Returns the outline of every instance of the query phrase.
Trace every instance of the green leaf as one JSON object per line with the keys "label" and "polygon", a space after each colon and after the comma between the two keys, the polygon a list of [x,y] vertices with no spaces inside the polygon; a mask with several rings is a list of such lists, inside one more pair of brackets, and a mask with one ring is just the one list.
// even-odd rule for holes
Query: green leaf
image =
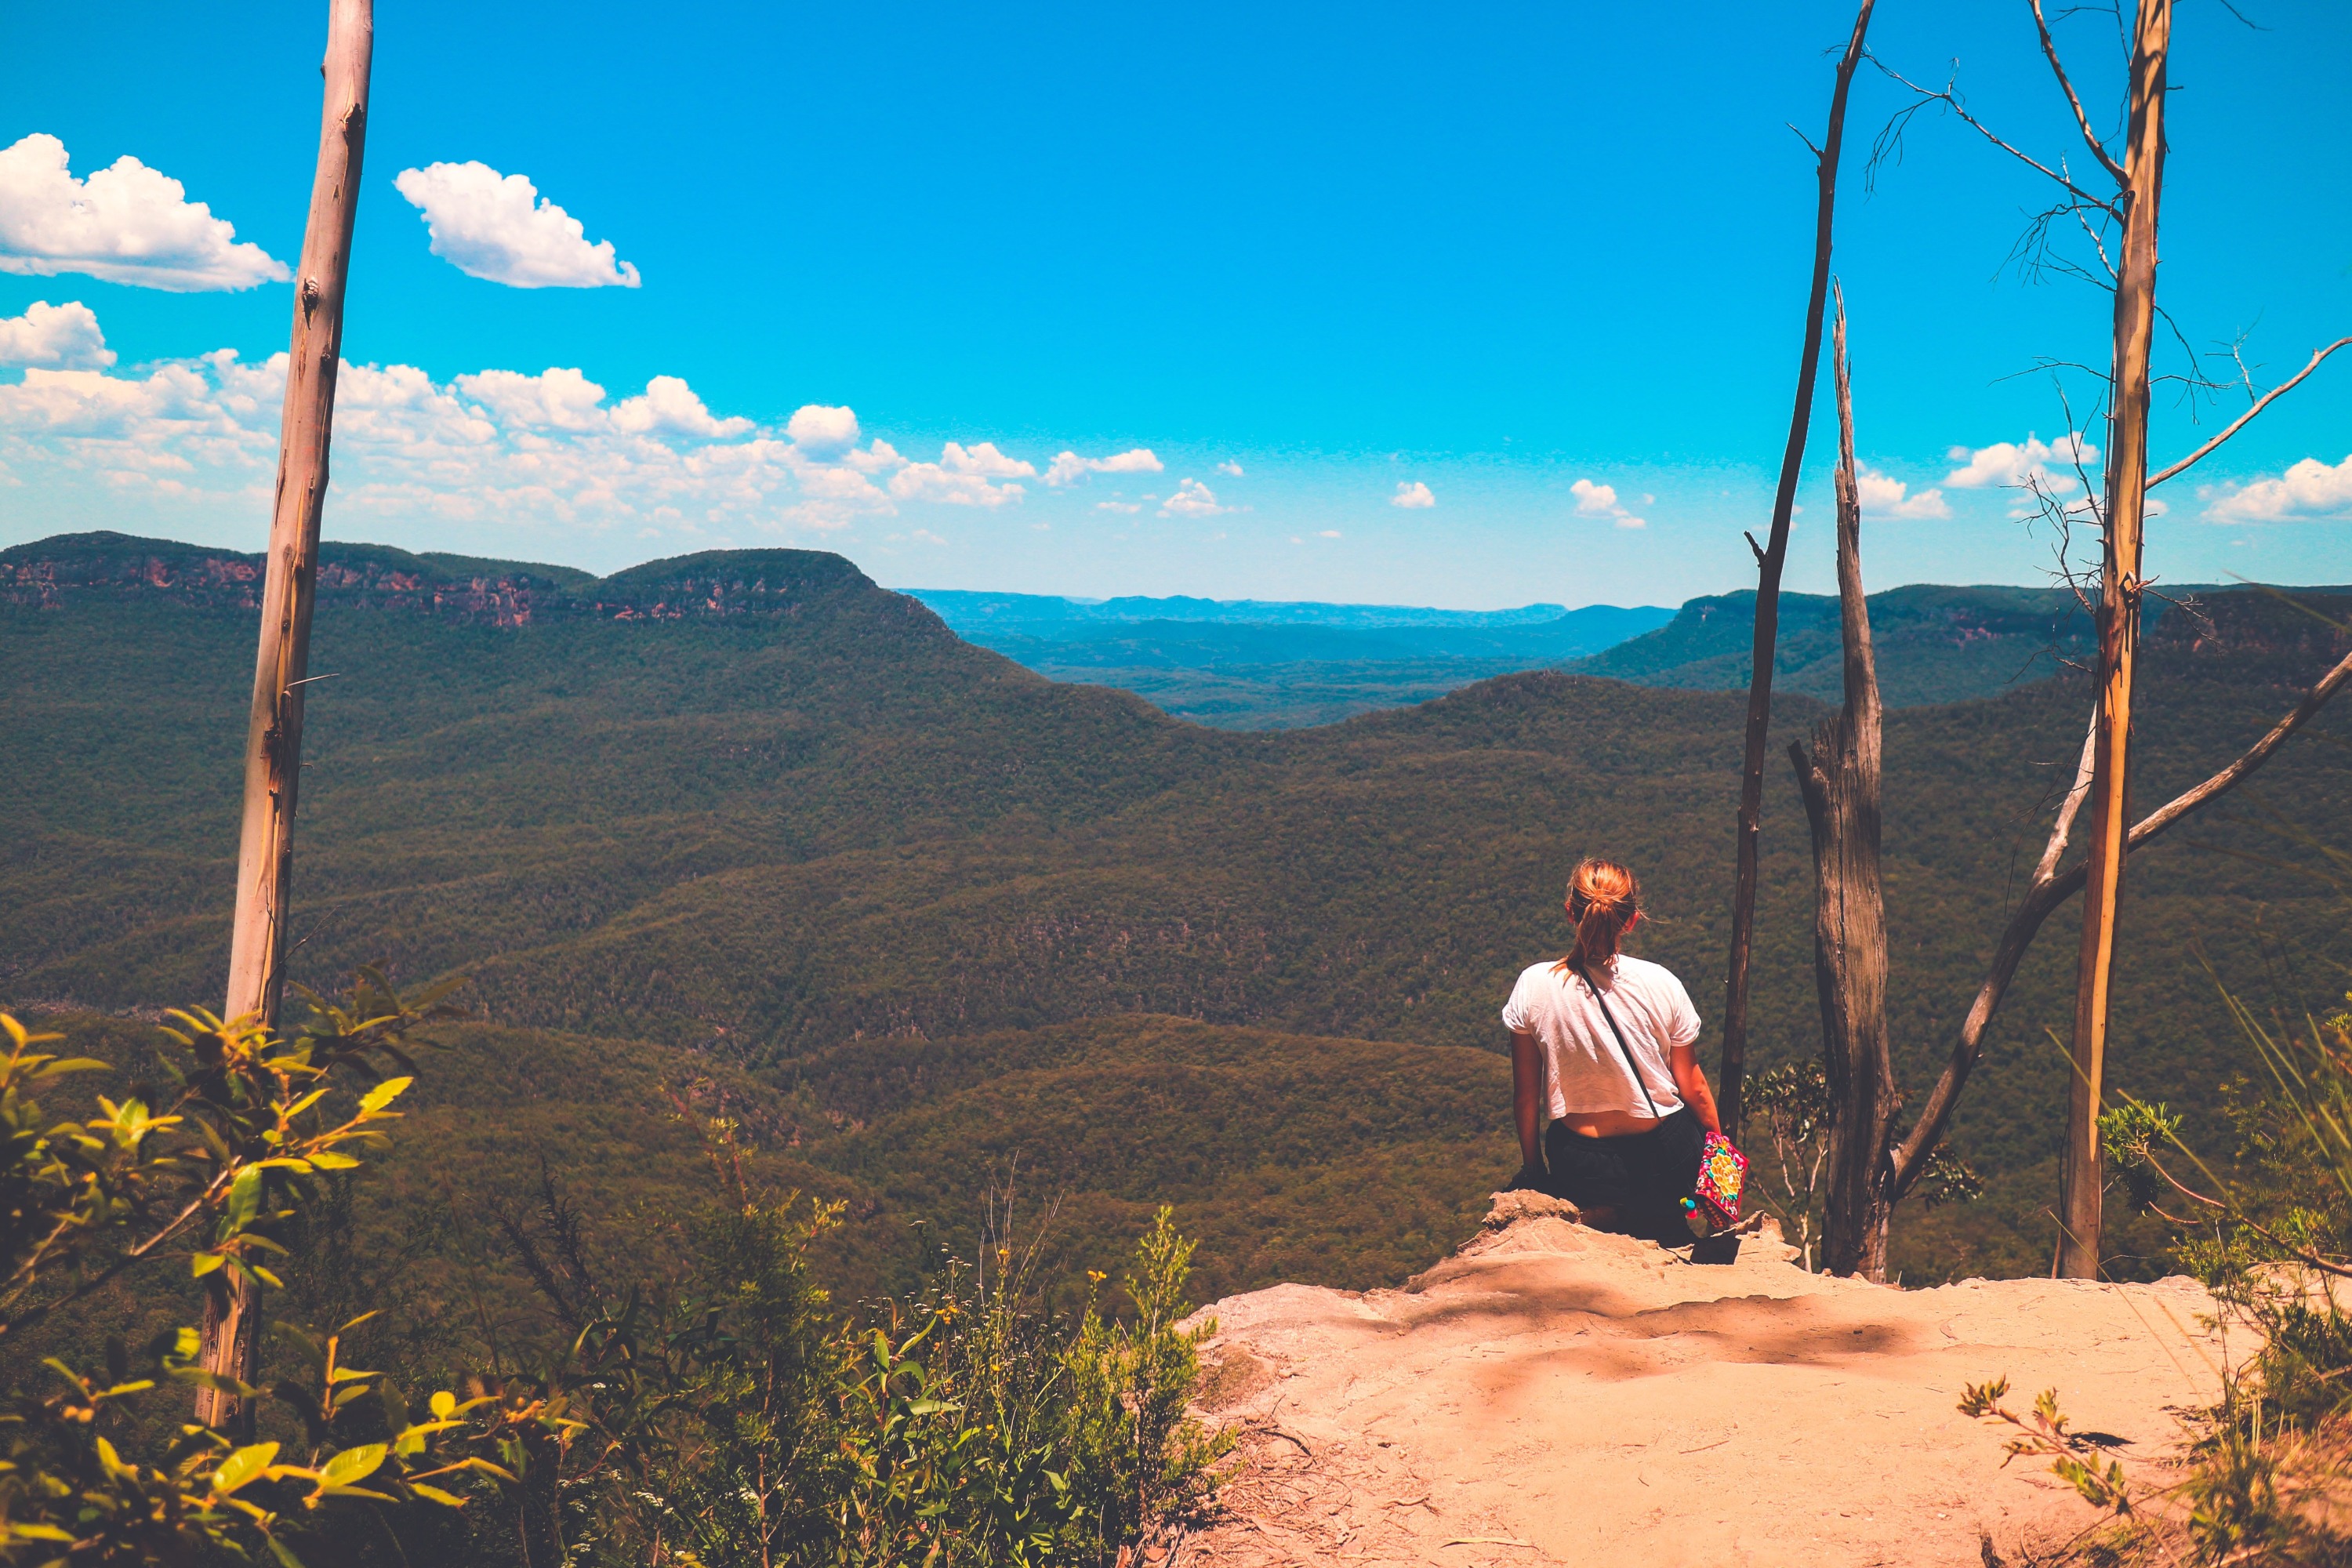
{"label": "green leaf", "polygon": [[252,1223],[257,1212],[262,1190],[263,1173],[259,1166],[247,1166],[237,1172],[232,1182],[228,1195],[227,1218],[231,1234],[242,1230]]}
{"label": "green leaf", "polygon": [[222,1254],[206,1252],[194,1254],[192,1258],[192,1277],[200,1279],[220,1268],[226,1260]]}
{"label": "green leaf", "polygon": [[352,1486],[374,1472],[384,1461],[388,1446],[380,1442],[343,1450],[331,1458],[321,1468],[322,1477],[331,1486],[341,1487]]}
{"label": "green leaf", "polygon": [[411,1483],[409,1489],[417,1496],[446,1506],[455,1508],[464,1506],[464,1500],[436,1487],[423,1483]]}
{"label": "green leaf", "polygon": [[266,1442],[236,1449],[214,1475],[211,1487],[215,1493],[225,1496],[233,1492],[257,1477],[272,1464],[281,1446],[276,1442]]}
{"label": "green leaf", "polygon": [[446,1391],[440,1391],[432,1394],[429,1401],[429,1407],[436,1419],[447,1420],[457,1407],[457,1401],[454,1394]]}
{"label": "green leaf", "polygon": [[[69,1532],[53,1525],[19,1523],[5,1527],[9,1538],[19,1540],[71,1542],[78,1539]],[[421,1493],[425,1489],[416,1489]]]}
{"label": "green leaf", "polygon": [[363,1114],[377,1114],[408,1089],[415,1080],[409,1077],[399,1077],[383,1081],[370,1090],[361,1099],[360,1109]]}
{"label": "green leaf", "polygon": [[304,1568],[304,1565],[292,1551],[275,1536],[268,1537],[268,1544],[282,1568]]}
{"label": "green leaf", "polygon": [[316,1170],[345,1170],[356,1167],[362,1163],[352,1156],[331,1151],[318,1151],[307,1156],[310,1164]]}

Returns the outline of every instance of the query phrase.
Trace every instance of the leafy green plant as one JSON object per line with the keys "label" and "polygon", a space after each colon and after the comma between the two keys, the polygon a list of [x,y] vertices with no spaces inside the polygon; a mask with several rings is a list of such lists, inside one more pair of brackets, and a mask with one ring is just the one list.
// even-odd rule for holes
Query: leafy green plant
{"label": "leafy green plant", "polygon": [[536,1215],[509,1215],[502,1229],[572,1338],[550,1367],[498,1384],[510,1399],[534,1390],[571,1426],[519,1445],[503,1461],[516,1483],[494,1490],[532,1562],[738,1565],[1052,1564],[1104,1563],[1204,1503],[1230,1440],[1205,1431],[1189,1415],[1202,1327],[1182,1327],[1191,1251],[1164,1209],[1138,1247],[1130,1318],[1107,1310],[1095,1275],[1076,1317],[1051,1310],[1039,1237],[1015,1247],[1005,1205],[973,1266],[951,1260],[919,1300],[877,1302],[860,1323],[837,1316],[812,1274],[810,1248],[842,1223],[840,1205],[761,1194],[749,1178],[738,1125],[723,1116],[701,1122],[716,1186],[712,1203],[685,1228],[675,1275],[612,1285],[600,1278],[582,1224],[552,1181],[543,1180]]}
{"label": "leafy green plant", "polygon": [[0,1161],[0,1560],[14,1563],[197,1563],[223,1552],[298,1564],[297,1546],[350,1504],[461,1503],[447,1487],[461,1477],[505,1475],[484,1453],[509,1435],[512,1415],[436,1393],[426,1418],[414,1420],[380,1373],[347,1364],[341,1330],[320,1340],[285,1328],[310,1367],[274,1391],[299,1424],[299,1436],[242,1443],[218,1429],[171,1422],[159,1410],[205,1386],[257,1399],[263,1392],[197,1366],[195,1330],[167,1331],[136,1351],[110,1337],[99,1373],[51,1355],[32,1367],[21,1349],[29,1332],[138,1268],[177,1258],[201,1280],[233,1272],[275,1286],[268,1258],[286,1250],[272,1234],[315,1194],[318,1173],[357,1169],[360,1151],[377,1147],[414,1073],[385,1077],[378,1063],[410,1068],[398,1039],[432,1015],[437,996],[405,1004],[372,971],[356,979],[348,1006],[320,1002],[305,1030],[280,1035],[254,1016],[225,1021],[196,1010],[173,1014],[173,1077],[153,1109],[145,1092],[96,1099],[94,1117],[53,1121],[36,1097],[105,1065],[39,1050],[54,1041],[0,1014],[0,1123],[8,1142]]}

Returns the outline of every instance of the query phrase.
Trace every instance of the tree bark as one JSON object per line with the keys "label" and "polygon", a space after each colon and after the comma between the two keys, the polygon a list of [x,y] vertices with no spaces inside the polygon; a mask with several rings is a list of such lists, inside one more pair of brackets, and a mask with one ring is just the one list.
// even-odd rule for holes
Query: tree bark
{"label": "tree bark", "polygon": [[[235,915],[225,1016],[233,1018],[258,1013],[274,1026],[283,994],[293,824],[297,805],[305,679],[348,268],[361,177],[373,46],[373,0],[331,0],[325,59],[321,132],[306,233],[298,274],[259,643],[248,724]],[[204,1368],[250,1384],[258,1366],[260,1286],[242,1268],[222,1268],[209,1277],[199,1360]],[[203,1388],[196,1397],[196,1421],[214,1427],[250,1427],[251,1412],[236,1394]]]}
{"label": "tree bark", "polygon": [[1885,1011],[1888,959],[1881,867],[1882,713],[1860,559],[1860,514],[1842,292],[1834,329],[1833,366],[1841,441],[1837,472],[1837,564],[1843,650],[1843,704],[1817,731],[1810,761],[1801,742],[1789,746],[1812,837],[1816,890],[1815,970],[1832,1108],[1822,1267],[1828,1272],[1883,1279],[1891,1207],[1886,1155],[1895,1105]]}
{"label": "tree bark", "polygon": [[1744,1117],[1744,1075],[1754,917],[1758,889],[1761,805],[1777,637],[1778,597],[1814,395],[1829,284],[1836,181],[1851,80],[1860,59],[1875,0],[1861,0],[1848,45],[1838,67],[1824,142],[1816,154],[1817,200],[1815,251],[1796,395],[1767,544],[1757,548],[1759,583],[1751,654],[1751,685],[1745,728],[1742,780],[1737,830],[1736,869],[1724,1016],[1724,1038],[1718,1081],[1718,1114],[1727,1135],[1738,1142]]}
{"label": "tree bark", "polygon": [[2114,341],[2097,666],[2099,691],[2083,928],[2078,960],[2075,1014],[2070,1048],[2072,1073],[2064,1157],[2058,1273],[2068,1278],[2095,1278],[2099,1274],[2104,1178],[2098,1132],[2116,926],[2128,815],[2129,753],[2135,668],[2141,626],[2143,519],[2147,474],[2147,426],[2159,205],[2165,150],[2163,130],[2171,0],[2140,0],[2135,28],[2122,209],[2124,236],[2114,300]]}

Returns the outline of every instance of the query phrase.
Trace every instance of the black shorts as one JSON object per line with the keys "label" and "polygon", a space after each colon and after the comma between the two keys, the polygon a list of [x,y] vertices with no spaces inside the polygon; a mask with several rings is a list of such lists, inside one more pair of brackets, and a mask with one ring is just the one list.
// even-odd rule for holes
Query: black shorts
{"label": "black shorts", "polygon": [[1648,1131],[1612,1137],[1589,1137],[1573,1133],[1556,1121],[1548,1128],[1544,1138],[1547,1169],[1544,1191],[1583,1208],[1606,1206],[1616,1210],[1619,1224],[1633,1234],[1666,1243],[1687,1243],[1692,1237],[1678,1204],[1694,1191],[1706,1132],[1686,1105],[1665,1117]]}

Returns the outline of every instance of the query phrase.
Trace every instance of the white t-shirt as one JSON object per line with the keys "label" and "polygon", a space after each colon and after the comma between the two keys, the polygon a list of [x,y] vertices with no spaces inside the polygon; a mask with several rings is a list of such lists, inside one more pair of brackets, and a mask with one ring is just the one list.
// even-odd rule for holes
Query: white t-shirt
{"label": "white t-shirt", "polygon": [[1623,1111],[1647,1119],[1654,1102],[1659,1118],[1671,1114],[1684,1104],[1671,1072],[1671,1050],[1696,1043],[1701,1021],[1679,978],[1659,964],[1621,953],[1612,964],[1591,968],[1650,1094],[1645,1103],[1595,997],[1580,975],[1550,960],[1531,965],[1521,973],[1500,1016],[1508,1029],[1537,1036],[1549,1087],[1549,1116],[1554,1120],[1572,1113]]}

